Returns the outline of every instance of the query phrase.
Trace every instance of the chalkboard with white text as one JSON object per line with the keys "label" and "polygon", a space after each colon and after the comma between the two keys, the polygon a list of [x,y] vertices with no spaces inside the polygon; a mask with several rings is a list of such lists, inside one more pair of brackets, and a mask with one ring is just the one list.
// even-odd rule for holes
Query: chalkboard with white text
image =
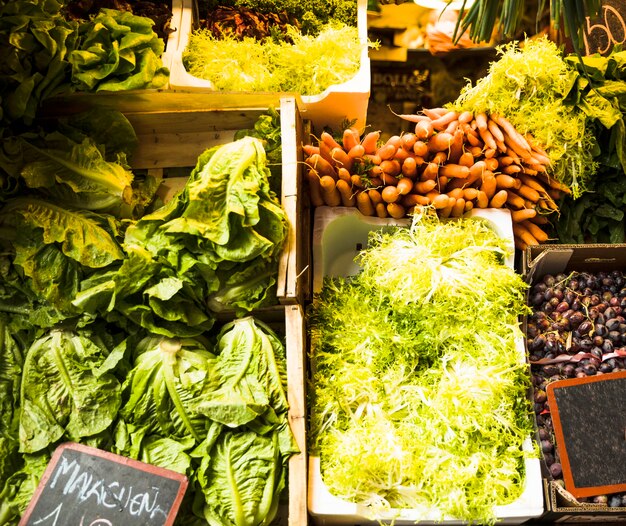
{"label": "chalkboard with white text", "polygon": [[626,43],[626,0],[602,0],[600,10],[597,17],[594,18],[586,17],[583,32],[585,49],[584,50],[586,55],[597,53],[604,55],[609,55],[615,46]]}
{"label": "chalkboard with white text", "polygon": [[79,444],[65,442],[56,449],[32,499],[18,526],[172,526],[188,484],[187,478],[179,473]]}

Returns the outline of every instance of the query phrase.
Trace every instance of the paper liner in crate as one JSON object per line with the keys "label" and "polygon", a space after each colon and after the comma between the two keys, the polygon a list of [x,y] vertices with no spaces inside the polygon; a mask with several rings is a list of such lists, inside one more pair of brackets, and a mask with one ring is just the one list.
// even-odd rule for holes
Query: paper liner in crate
{"label": "paper liner in crate", "polygon": [[[313,292],[320,292],[324,276],[343,277],[357,273],[360,269],[354,258],[359,252],[367,247],[369,234],[372,230],[410,225],[410,219],[399,220],[364,216],[356,209],[349,207],[325,207],[316,207],[313,231]],[[309,456],[308,509],[315,525],[327,526],[346,525],[379,525],[382,521],[392,523],[397,526],[442,524],[449,525],[465,524],[465,522],[452,517],[442,516],[440,511],[434,508],[392,509],[373,518],[364,506],[343,500],[331,494],[322,478],[319,457]],[[495,514],[499,524],[520,524],[532,518],[541,516],[544,512],[543,488],[539,458],[526,458],[524,488],[521,496],[512,503],[495,507]],[[514,241],[510,211],[506,209],[474,209],[463,217],[476,217],[484,219],[503,240],[511,247],[505,264],[514,269]],[[525,361],[524,341],[520,337],[516,342],[521,362]],[[523,445],[525,451],[533,451],[533,440],[529,436]]]}
{"label": "paper liner in crate", "polygon": [[[356,120],[355,126],[359,129],[365,128],[371,81],[370,66],[367,44],[367,0],[357,0],[357,25],[359,40],[363,47],[361,54],[359,70],[353,78],[345,82],[331,86],[322,93],[315,95],[288,94],[297,97],[298,105],[303,117],[311,121],[315,129],[321,131],[326,126],[339,130],[344,119]],[[171,61],[170,88],[176,90],[198,92],[216,92],[212,82],[193,76],[187,72],[182,61],[183,53],[187,47],[190,35],[195,28],[198,16],[194,0],[177,0],[183,2],[180,34],[176,51]],[[223,92],[225,103],[232,107],[255,107],[255,99],[260,94],[256,92]],[[275,93],[276,101],[282,96],[286,93]],[[266,91],[261,93],[266,100],[269,95]]]}

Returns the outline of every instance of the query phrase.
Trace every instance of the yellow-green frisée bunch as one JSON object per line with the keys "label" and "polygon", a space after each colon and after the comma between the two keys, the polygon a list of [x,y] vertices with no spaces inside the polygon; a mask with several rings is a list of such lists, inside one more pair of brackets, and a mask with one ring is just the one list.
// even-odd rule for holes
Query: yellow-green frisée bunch
{"label": "yellow-green fris\u00e9e bunch", "polygon": [[356,258],[363,270],[352,278],[326,279],[322,290],[315,298],[308,316],[312,342],[312,375],[310,388],[311,454],[320,456],[322,479],[336,497],[364,505],[373,515],[391,508],[436,508],[444,515],[475,523],[495,523],[495,506],[510,503],[522,495],[526,455],[522,446],[532,430],[528,399],[529,373],[516,343],[521,334],[517,317],[526,311],[523,279],[504,263],[509,245],[478,217],[440,223],[434,214],[415,215],[411,227],[371,233],[369,246]]}

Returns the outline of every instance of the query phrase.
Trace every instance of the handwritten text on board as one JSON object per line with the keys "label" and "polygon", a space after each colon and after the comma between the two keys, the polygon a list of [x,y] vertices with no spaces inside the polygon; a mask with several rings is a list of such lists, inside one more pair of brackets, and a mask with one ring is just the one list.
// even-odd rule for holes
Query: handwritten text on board
{"label": "handwritten text on board", "polygon": [[604,55],[610,53],[614,46],[618,44],[624,44],[626,41],[626,0],[604,0],[598,17],[592,20],[587,16],[583,34],[584,35],[585,51],[586,55],[597,53]]}
{"label": "handwritten text on board", "polygon": [[60,454],[55,453],[33,500],[19,525],[28,526],[168,526],[172,524],[187,484],[186,478],[182,475],[146,464],[77,444],[63,446]]}

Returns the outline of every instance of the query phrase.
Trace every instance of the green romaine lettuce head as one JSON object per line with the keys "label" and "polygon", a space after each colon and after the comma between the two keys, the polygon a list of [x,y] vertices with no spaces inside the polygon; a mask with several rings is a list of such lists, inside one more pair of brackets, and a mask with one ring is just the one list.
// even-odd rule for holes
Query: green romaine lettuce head
{"label": "green romaine lettuce head", "polygon": [[133,89],[160,88],[167,84],[169,77],[169,70],[164,66],[160,58],[164,50],[164,43],[152,29],[154,22],[148,18],[135,15],[130,12],[103,8],[94,18],[80,26],[80,37],[77,49],[70,51],[72,85],[79,91],[117,91]]}
{"label": "green romaine lettuce head", "polygon": [[93,139],[86,137],[80,143],[75,143],[59,133],[53,133],[47,137],[47,141],[56,141],[62,149],[39,147],[32,143],[28,143],[27,149],[33,152],[21,171],[21,175],[29,188],[43,189],[53,200],[73,207],[97,211],[110,209],[131,202],[133,174],[124,166],[116,162],[108,162]]}
{"label": "green romaine lettuce head", "polygon": [[[99,339],[88,331],[73,332],[55,329],[33,343],[26,355],[23,371],[20,398],[21,402],[19,428],[20,451],[26,453],[39,452],[63,438],[76,441],[96,435],[106,430],[116,418],[121,402],[121,385],[110,371],[114,364],[107,361],[111,350],[106,348]],[[114,360],[119,359],[119,355],[114,354]]]}
{"label": "green romaine lettuce head", "polygon": [[232,428],[248,424],[260,417],[274,424],[277,415],[285,416],[288,409],[286,394],[287,387],[286,360],[284,348],[271,329],[249,316],[234,321],[224,326],[219,333],[217,346],[218,354],[216,365],[220,380],[219,388],[213,392],[205,399],[198,399],[197,410],[214,420]]}
{"label": "green romaine lettuce head", "polygon": [[6,230],[14,254],[14,264],[19,267],[28,281],[28,287],[51,306],[67,317],[80,314],[70,303],[78,291],[79,281],[95,269],[103,268],[123,258],[123,253],[116,239],[119,233],[119,226],[114,218],[83,211],[65,209],[46,201],[30,197],[19,197],[8,201],[0,211],[0,227]]}
{"label": "green romaine lettuce head", "polygon": [[250,316],[224,325],[217,337],[216,349],[218,353],[216,367],[220,381],[218,388],[198,399],[196,406],[198,412],[224,425],[224,430],[219,436],[208,439],[197,449],[203,453],[196,475],[205,497],[204,516],[211,525],[257,526],[270,524],[276,514],[280,494],[285,486],[287,462],[290,456],[299,451],[289,427],[287,397],[286,359],[284,346],[269,327]]}
{"label": "green romaine lettuce head", "polygon": [[240,430],[226,432],[221,435],[212,449],[204,469],[199,470],[199,481],[205,495],[204,515],[210,526],[265,526],[270,524],[276,515],[280,494],[285,487],[286,467],[281,460],[276,434],[261,435],[251,431]]}
{"label": "green romaine lettuce head", "polygon": [[59,13],[61,3],[54,0],[35,2],[27,0],[16,0],[0,4],[0,102],[2,113],[0,120],[6,124],[17,123],[32,124],[41,101],[68,88],[70,70],[69,55],[75,47],[78,36],[78,23],[65,20]]}
{"label": "green romaine lettuce head", "polygon": [[117,448],[138,459],[144,437],[152,434],[180,441],[191,439],[190,447],[204,441],[213,423],[193,409],[194,401],[205,393],[215,390],[219,382],[215,365],[215,356],[197,339],[184,339],[149,336],[141,341],[135,350],[134,364],[123,385],[124,401],[120,411],[123,429],[118,429],[117,434],[118,439]]}
{"label": "green romaine lettuce head", "polygon": [[270,292],[275,284],[279,257],[287,235],[287,222],[286,215],[269,185],[270,173],[266,165],[266,157],[261,141],[250,136],[209,150],[201,155],[184,190],[165,206],[153,213],[145,216],[127,229],[124,245],[128,251],[140,247],[148,251],[157,260],[175,269],[180,279],[190,283],[203,292],[205,304],[212,310],[236,309],[238,313],[245,313],[254,308],[276,302]]}

